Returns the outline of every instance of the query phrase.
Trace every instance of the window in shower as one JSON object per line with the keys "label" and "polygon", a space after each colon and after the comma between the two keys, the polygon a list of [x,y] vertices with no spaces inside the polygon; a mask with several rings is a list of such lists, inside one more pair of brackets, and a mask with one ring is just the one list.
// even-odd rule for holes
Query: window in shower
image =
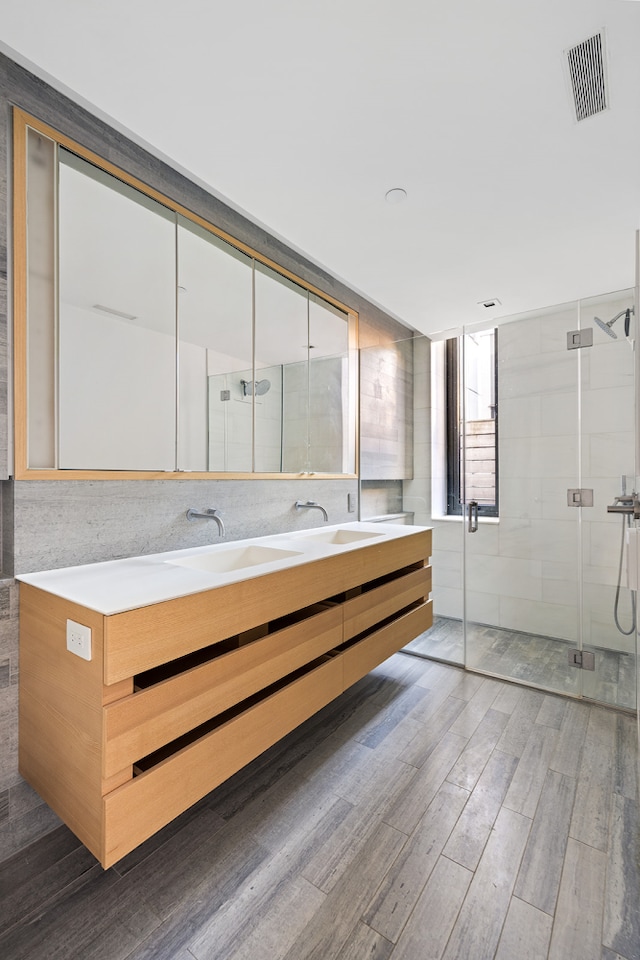
{"label": "window in shower", "polygon": [[491,329],[447,340],[445,351],[446,397],[447,495],[447,515],[462,515],[464,503],[477,502],[479,516],[498,517],[498,468],[497,445],[498,439],[497,358],[497,329]]}

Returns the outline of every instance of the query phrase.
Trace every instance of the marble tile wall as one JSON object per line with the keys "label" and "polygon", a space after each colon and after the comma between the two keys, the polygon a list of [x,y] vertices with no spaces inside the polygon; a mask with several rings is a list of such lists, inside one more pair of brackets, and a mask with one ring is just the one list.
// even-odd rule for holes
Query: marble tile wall
{"label": "marble tile wall", "polygon": [[15,517],[13,573],[17,574],[72,565],[204,545],[218,539],[216,526],[206,521],[188,522],[185,515],[188,508],[214,507],[219,509],[225,524],[227,541],[272,534],[321,525],[323,516],[317,511],[296,511],[293,505],[297,499],[317,500],[328,510],[329,522],[336,523],[355,519],[348,512],[348,494],[357,492],[357,481],[353,479],[326,480],[311,478],[306,481],[278,479],[274,480],[92,481],[17,481],[12,485]]}
{"label": "marble tile wall", "polygon": [[411,339],[398,342],[388,342],[360,350],[360,471],[363,481],[410,479],[413,471],[413,349]]}
{"label": "marble tile wall", "polygon": [[403,512],[404,508],[403,499],[403,481],[385,480],[373,480],[369,481],[363,480],[360,486],[360,514],[362,519],[375,519],[390,515],[397,515]]}
{"label": "marble tile wall", "polygon": [[431,443],[431,341],[426,337],[416,337],[413,341],[413,451],[412,476],[403,482],[403,509],[412,513],[416,525],[429,525],[431,521],[431,486],[432,466]]}

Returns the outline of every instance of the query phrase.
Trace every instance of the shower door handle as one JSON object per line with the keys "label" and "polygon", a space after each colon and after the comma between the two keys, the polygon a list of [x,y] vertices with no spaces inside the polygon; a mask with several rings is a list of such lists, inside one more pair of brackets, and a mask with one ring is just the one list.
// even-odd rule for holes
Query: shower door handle
{"label": "shower door handle", "polygon": [[468,533],[476,533],[478,529],[478,502],[473,500],[468,502],[467,509],[468,507]]}

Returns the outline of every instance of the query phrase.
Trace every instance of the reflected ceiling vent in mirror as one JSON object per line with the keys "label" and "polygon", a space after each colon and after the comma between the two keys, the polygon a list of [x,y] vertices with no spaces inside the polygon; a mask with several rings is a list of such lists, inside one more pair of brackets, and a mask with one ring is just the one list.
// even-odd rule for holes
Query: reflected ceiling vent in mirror
{"label": "reflected ceiling vent in mirror", "polygon": [[609,105],[606,79],[604,31],[601,32],[565,51],[569,78],[576,120],[580,121],[606,110]]}
{"label": "reflected ceiling vent in mirror", "polygon": [[101,304],[93,304],[92,309],[123,319],[130,321],[137,319],[137,315],[133,315]]}

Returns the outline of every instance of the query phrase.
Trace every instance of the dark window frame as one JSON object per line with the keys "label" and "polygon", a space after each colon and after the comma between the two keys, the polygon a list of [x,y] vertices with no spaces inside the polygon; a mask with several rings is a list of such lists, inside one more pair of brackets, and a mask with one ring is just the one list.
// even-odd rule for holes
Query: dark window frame
{"label": "dark window frame", "polygon": [[[447,489],[446,516],[463,516],[464,480],[461,467],[463,456],[461,427],[462,419],[462,394],[460,352],[462,337],[448,339],[445,344],[446,445]],[[499,469],[498,446],[499,429],[498,418],[498,330],[494,329],[494,408],[495,434],[495,504],[478,504],[478,516],[499,518]]]}

